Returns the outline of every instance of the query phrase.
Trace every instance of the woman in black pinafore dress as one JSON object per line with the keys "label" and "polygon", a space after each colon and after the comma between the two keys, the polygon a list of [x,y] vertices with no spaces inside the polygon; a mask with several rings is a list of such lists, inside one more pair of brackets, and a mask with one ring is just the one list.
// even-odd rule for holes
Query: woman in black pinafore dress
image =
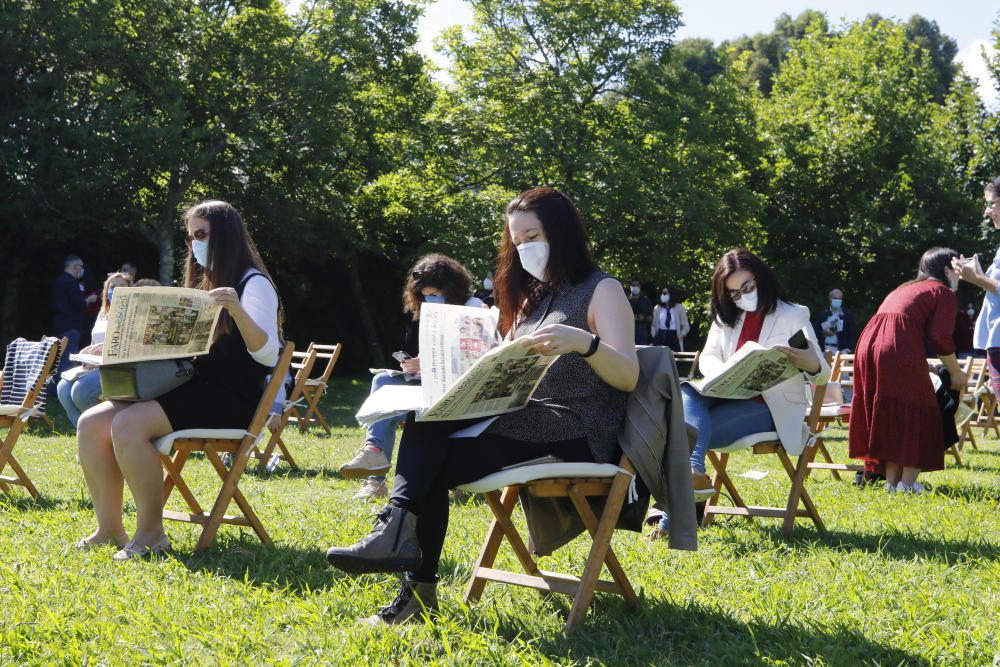
{"label": "woman in black pinafore dress", "polygon": [[[189,250],[185,275],[185,287],[203,289],[224,309],[209,354],[195,360],[197,374],[191,381],[153,400],[134,403],[105,401],[83,413],[78,424],[79,457],[95,509],[98,529],[75,545],[82,551],[106,544],[123,546],[113,557],[118,560],[146,557],[169,549],[170,544],[163,527],[162,467],[153,441],[172,432],[194,428],[246,428],[263,394],[264,378],[277,361],[279,350],[280,307],[277,292],[236,209],[223,201],[207,201],[190,208],[184,215]],[[122,517],[123,482],[128,484],[136,505],[137,527],[130,541],[124,527]]]}

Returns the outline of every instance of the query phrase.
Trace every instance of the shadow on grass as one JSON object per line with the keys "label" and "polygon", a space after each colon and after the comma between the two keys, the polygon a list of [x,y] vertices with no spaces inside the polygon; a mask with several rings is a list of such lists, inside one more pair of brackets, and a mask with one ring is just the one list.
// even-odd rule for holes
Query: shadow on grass
{"label": "shadow on grass", "polygon": [[33,498],[25,491],[19,487],[13,487],[11,491],[5,493],[0,491],[0,511],[5,510],[27,511],[32,510],[53,510],[63,507],[64,501],[49,497],[44,494],[40,494],[38,498]]}
{"label": "shadow on grass", "polygon": [[259,469],[254,458],[244,472],[244,476],[249,476],[261,479],[280,479],[284,478],[295,479],[312,479],[317,478],[339,480],[346,480],[347,478],[340,474],[338,470],[325,466],[310,468],[295,467],[297,468],[280,467],[272,472]]}
{"label": "shadow on grass", "polygon": [[761,537],[768,540],[771,544],[761,544],[757,540],[742,551],[741,556],[775,547],[791,544],[809,548],[816,545],[839,549],[852,550],[884,555],[893,559],[909,561],[918,556],[947,564],[970,558],[993,560],[1000,559],[1000,545],[981,541],[959,540],[947,540],[901,532],[888,532],[881,534],[859,534],[828,530],[820,533],[804,527],[796,528],[792,538],[787,541],[783,538],[779,527],[762,525],[759,529]]}
{"label": "shadow on grass", "polygon": [[240,581],[244,581],[253,586],[272,588],[276,590],[286,590],[294,594],[303,594],[327,588],[336,580],[354,576],[328,566],[324,553],[320,548],[306,549],[281,544],[265,545],[249,535],[244,538],[231,538],[224,541],[217,541],[208,551],[200,553],[175,553],[175,558],[194,572],[206,572]]}
{"label": "shadow on grass", "polygon": [[972,502],[991,502],[995,503],[1000,502],[1000,489],[992,487],[974,486],[967,485],[959,486],[954,486],[946,484],[934,484],[933,491],[953,499],[961,499]]}
{"label": "shadow on grass", "polygon": [[[510,640],[529,641],[540,652],[558,663],[585,655],[604,664],[797,664],[819,658],[834,664],[928,664],[926,660],[915,654],[872,641],[853,627],[832,624],[804,627],[789,621],[770,623],[757,621],[743,622],[721,611],[695,603],[678,606],[666,600],[643,598],[641,609],[633,611],[619,598],[598,594],[588,617],[573,637],[537,636],[538,627],[533,616],[492,615],[488,602],[473,605],[469,612],[470,620],[485,633],[494,630]],[[556,609],[560,620],[564,621],[570,609],[571,597],[556,595],[546,603]]]}

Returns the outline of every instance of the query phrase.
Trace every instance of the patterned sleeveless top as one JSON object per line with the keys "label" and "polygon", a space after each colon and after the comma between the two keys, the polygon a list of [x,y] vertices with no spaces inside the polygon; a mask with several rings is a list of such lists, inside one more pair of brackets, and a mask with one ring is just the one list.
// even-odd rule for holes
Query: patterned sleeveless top
{"label": "patterned sleeveless top", "polygon": [[[627,394],[604,382],[578,353],[562,355],[550,367],[524,410],[500,416],[486,431],[517,440],[532,442],[548,442],[585,437],[596,462],[610,462],[618,457],[617,431],[624,417]],[[581,282],[557,285],[545,294],[537,307],[515,328],[515,338],[529,334],[550,324],[563,324],[590,331],[587,321],[588,308],[596,286],[610,275],[595,270]]]}

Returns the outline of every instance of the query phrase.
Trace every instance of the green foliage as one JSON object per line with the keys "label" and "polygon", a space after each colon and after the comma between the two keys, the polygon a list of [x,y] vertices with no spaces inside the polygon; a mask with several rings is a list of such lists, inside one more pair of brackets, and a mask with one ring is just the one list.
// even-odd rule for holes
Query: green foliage
{"label": "green foliage", "polygon": [[886,22],[857,23],[836,36],[816,30],[795,43],[775,81],[771,96],[758,102],[758,116],[763,138],[768,142],[769,204],[765,216],[768,233],[768,258],[790,282],[801,276],[810,276],[811,295],[803,285],[797,297],[811,296],[813,303],[822,303],[822,295],[833,286],[846,285],[852,303],[874,309],[888,289],[913,275],[921,251],[936,243],[969,250],[977,241],[975,188],[983,112],[967,84],[959,85],[942,108],[931,103],[938,78],[930,56],[909,39],[904,27]]}
{"label": "green foliage", "polygon": [[[437,623],[369,631],[356,622],[392,600],[398,579],[391,575],[350,576],[328,568],[322,551],[332,545],[350,544],[368,531],[378,504],[351,500],[359,482],[340,478],[335,467],[352,455],[364,435],[350,420],[368,385],[341,379],[333,384],[322,406],[334,429],[332,438],[286,432],[285,439],[302,470],[245,474],[240,486],[276,543],[263,547],[248,528],[223,527],[218,541],[205,555],[192,554],[198,527],[169,523],[174,555],[148,563],[114,564],[110,547],[82,555],[66,547],[93,529],[93,512],[75,453],[74,437],[35,430],[21,437],[15,453],[44,495],[34,503],[19,488],[0,499],[0,661],[5,664],[151,664],[648,665],[993,665],[1000,639],[995,611],[1000,605],[1000,487],[996,472],[1000,441],[979,438],[980,453],[964,448],[965,464],[921,477],[934,491],[928,495],[888,494],[879,486],[861,490],[816,470],[806,484],[829,530],[822,535],[801,519],[790,540],[781,539],[778,522],[724,517],[699,534],[698,552],[678,552],[621,530],[614,535],[613,548],[642,598],[642,608],[634,613],[617,597],[599,593],[581,631],[570,640],[561,636],[570,598],[490,584],[478,604],[462,605],[465,583],[490,521],[489,509],[477,498],[452,503],[439,590],[442,613]],[[735,453],[729,467],[738,475],[750,469],[768,473],[762,480],[734,477],[747,502],[769,504],[785,500],[789,481],[775,457]],[[541,568],[580,574],[590,545],[583,537],[541,561]],[[192,458],[184,472],[196,496],[206,505],[218,490],[219,480],[205,460]],[[826,433],[834,458],[846,461],[846,429]],[[500,566],[519,569],[506,544],[501,551]],[[135,517],[128,506],[125,526],[132,531]],[[184,510],[182,499],[173,497],[169,507]],[[60,430],[69,426],[53,406]],[[514,521],[524,530],[519,510]]]}

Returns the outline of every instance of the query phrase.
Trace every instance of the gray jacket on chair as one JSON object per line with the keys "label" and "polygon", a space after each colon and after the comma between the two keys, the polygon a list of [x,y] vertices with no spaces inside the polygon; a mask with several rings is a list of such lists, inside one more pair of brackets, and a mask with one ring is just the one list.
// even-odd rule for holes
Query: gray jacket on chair
{"label": "gray jacket on chair", "polygon": [[[697,433],[685,425],[678,373],[670,348],[640,346],[637,350],[640,372],[638,384],[628,399],[625,418],[619,432],[619,445],[632,463],[642,483],[670,516],[669,546],[676,549],[697,550],[697,523],[694,504],[690,463],[690,454]],[[584,526],[567,498],[535,498],[523,490],[520,499],[525,512],[529,534],[529,548],[534,554],[547,555],[583,532]],[[649,499],[644,496],[639,501],[623,507],[618,527],[638,531]],[[603,497],[590,500],[599,517],[603,504]]]}
{"label": "gray jacket on chair", "polygon": [[676,549],[697,550],[697,522],[694,503],[690,462],[690,453],[696,438],[696,431],[685,424],[678,374],[672,351],[666,347],[638,347],[637,351],[640,369],[640,376],[637,386],[628,399],[625,418],[619,432],[619,445],[632,463],[644,484],[670,518],[669,546]]}

